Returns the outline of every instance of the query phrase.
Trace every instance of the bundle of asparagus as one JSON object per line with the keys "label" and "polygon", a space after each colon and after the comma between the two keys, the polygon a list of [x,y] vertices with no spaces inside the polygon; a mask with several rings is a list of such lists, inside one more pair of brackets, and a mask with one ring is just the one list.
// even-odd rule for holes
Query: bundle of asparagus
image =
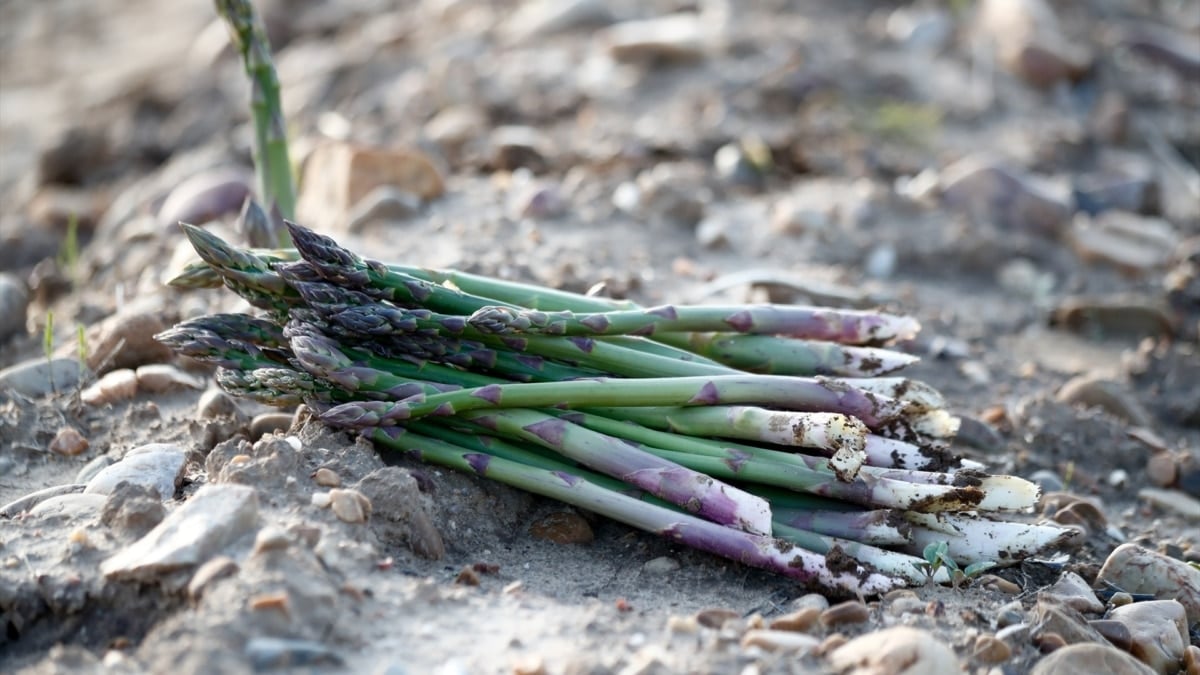
{"label": "bundle of asparagus", "polygon": [[1002,514],[1028,511],[1039,497],[1037,487],[1021,479],[965,468],[947,452],[958,423],[933,387],[891,374],[916,360],[882,345],[911,336],[919,327],[913,319],[881,313],[779,305],[652,308],[457,272],[366,261],[324,236],[288,223],[295,250],[239,250],[200,228],[182,226],[202,260],[171,282],[185,288],[226,286],[265,312],[262,317],[226,313],[189,320],[156,337],[180,354],[217,364],[217,382],[230,393],[283,407],[305,402],[328,426],[358,431],[381,447],[398,450],[420,460],[470,472],[568,503],[706,551],[774,571],[828,591],[870,595],[928,579],[918,554],[931,542],[949,542],[948,554],[963,566],[983,561],[1010,562],[1062,543],[1072,532],[1061,527],[1005,521]]}

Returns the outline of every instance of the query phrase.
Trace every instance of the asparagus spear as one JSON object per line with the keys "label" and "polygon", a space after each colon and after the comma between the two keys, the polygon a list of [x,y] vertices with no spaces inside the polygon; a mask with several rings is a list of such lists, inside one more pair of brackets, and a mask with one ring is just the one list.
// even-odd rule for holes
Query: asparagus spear
{"label": "asparagus spear", "polygon": [[[620,401],[628,405],[713,405],[733,403],[761,403],[781,406],[800,411],[804,410],[834,412],[856,417],[869,427],[881,425],[902,415],[904,406],[895,400],[866,394],[835,382],[793,377],[754,375],[629,379],[603,378],[562,382],[496,384],[372,407],[371,411],[378,419],[395,421],[418,418],[427,415],[451,415],[466,411],[486,408],[587,407]],[[342,418],[337,408],[330,411],[327,420],[339,426],[350,426],[350,421]],[[378,425],[380,421],[367,421],[366,426]]]}
{"label": "asparagus spear", "polygon": [[855,345],[910,338],[919,330],[919,324],[911,318],[864,311],[781,305],[739,306],[666,306],[578,315],[570,311],[548,312],[493,306],[478,309],[468,320],[480,330],[494,334],[533,333],[552,335],[632,335],[653,336],[656,332],[725,331],[762,335],[781,335],[799,338],[823,340]]}
{"label": "asparagus spear", "polygon": [[485,477],[591,511],[694,548],[719,555],[742,563],[776,572],[818,588],[831,589],[846,593],[871,595],[883,593],[903,585],[903,580],[879,573],[851,561],[835,570],[831,569],[825,557],[794,546],[784,541],[719,525],[603,488],[568,472],[535,468],[490,455],[470,451],[435,439],[419,437],[398,427],[372,429],[368,437],[381,445],[405,451],[413,458]]}
{"label": "asparagus spear", "polygon": [[[269,43],[265,30],[250,0],[215,0],[217,13],[226,21],[233,42],[242,56],[245,69],[251,83],[251,107],[254,126],[254,162],[258,172],[261,197],[268,210],[274,211],[286,218],[294,218],[295,196],[278,80],[271,58]],[[282,227],[275,227],[275,233],[277,246],[286,247],[291,243],[288,234]]]}
{"label": "asparagus spear", "polygon": [[725,333],[657,333],[654,338],[741,370],[766,374],[803,375],[826,375],[852,377],[873,377],[895,372],[918,361],[917,357],[901,352],[881,348],[843,345],[838,343],[760,335],[744,335]]}

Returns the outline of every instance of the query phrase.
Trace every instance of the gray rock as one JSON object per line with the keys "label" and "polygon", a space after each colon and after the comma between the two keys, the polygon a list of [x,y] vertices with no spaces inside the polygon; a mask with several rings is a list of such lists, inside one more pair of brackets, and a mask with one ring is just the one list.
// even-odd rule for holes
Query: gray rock
{"label": "gray rock", "polygon": [[1105,639],[1095,630],[1089,626],[1085,617],[1077,611],[1050,598],[1040,597],[1035,609],[1036,622],[1031,634],[1035,640],[1041,636],[1052,633],[1057,634],[1068,644],[1095,642],[1101,642]]}
{"label": "gray rock", "polygon": [[1124,623],[1131,633],[1131,653],[1144,663],[1163,674],[1176,672],[1179,662],[1183,659],[1185,647],[1189,644],[1187,618],[1183,606],[1175,600],[1160,600],[1134,603],[1112,609],[1108,618]]}
{"label": "gray rock", "polygon": [[1114,550],[1106,560],[1097,577],[1097,584],[1108,583],[1128,593],[1147,593],[1163,600],[1175,599],[1184,605],[1189,625],[1200,620],[1200,571],[1183,562],[1133,544],[1123,544]]}
{"label": "gray rock", "polygon": [[279,668],[304,668],[323,665],[343,665],[343,659],[337,652],[319,643],[307,640],[266,637],[254,637],[247,642],[244,651],[247,658],[257,671]]}
{"label": "gray rock", "polygon": [[604,25],[612,22],[613,17],[607,3],[602,0],[530,0],[521,6],[503,26],[504,33],[512,40],[518,42],[532,38],[545,36],[563,32],[582,27]]}
{"label": "gray rock", "polygon": [[941,197],[946,206],[965,213],[977,222],[992,222],[1005,229],[1016,230],[1025,229],[1056,238],[1070,222],[1072,210],[1065,195],[1056,194],[1049,186],[996,160],[980,156],[965,158],[945,168],[940,179]]}
{"label": "gray rock", "polygon": [[249,426],[250,440],[257,440],[266,435],[278,432],[285,432],[291,427],[293,417],[290,413],[274,412],[269,413],[263,413],[254,417]]}
{"label": "gray rock", "polygon": [[410,472],[399,467],[384,467],[371,472],[356,484],[356,489],[366,497],[372,508],[371,528],[383,543],[390,545],[399,544],[428,559],[440,559],[445,553],[444,542],[430,515],[417,481]]}
{"label": "gray rock", "polygon": [[100,374],[116,369],[133,368],[147,364],[168,362],[174,355],[168,347],[154,339],[154,335],[166,330],[174,323],[174,316],[170,309],[164,310],[162,306],[145,303],[140,306],[134,305],[106,319],[88,330],[86,337],[89,348],[88,365]]}
{"label": "gray rock", "polygon": [[61,494],[41,501],[27,512],[31,516],[54,517],[58,518],[69,519],[80,517],[91,517],[102,509],[106,499],[103,495],[81,494]]}
{"label": "gray rock", "polygon": [[101,471],[116,462],[111,456],[104,454],[96,457],[91,460],[78,471],[75,478],[75,483],[83,484],[85,485]]}
{"label": "gray rock", "polygon": [[1031,671],[1031,675],[1097,675],[1101,673],[1108,675],[1153,675],[1154,671],[1134,657],[1111,646],[1100,644],[1078,644],[1064,647],[1055,651],[1038,662]]}
{"label": "gray rock", "polygon": [[144,537],[102,563],[101,572],[109,578],[131,578],[145,580],[178,569],[192,567],[204,562],[255,529],[258,521],[258,502],[256,490],[247,486],[210,484],[203,487]]}
{"label": "gray rock", "polygon": [[241,410],[234,399],[227,393],[219,389],[214,388],[206,391],[201,396],[197,405],[197,414],[202,418],[217,418],[226,417],[245,418],[245,414]]}
{"label": "gray rock", "polygon": [[40,397],[58,391],[69,391],[77,387],[82,378],[90,377],[90,371],[73,358],[56,358],[48,361],[44,358],[34,358],[0,370],[0,389],[7,389],[32,398]]}
{"label": "gray rock", "polygon": [[173,499],[178,480],[186,461],[186,454],[182,448],[172,444],[155,443],[140,447],[131,451],[120,461],[103,469],[88,482],[85,492],[91,494],[110,495],[119,483],[126,482],[154,489],[164,501]]}
{"label": "gray rock", "polygon": [[643,564],[642,568],[643,572],[653,575],[666,575],[678,570],[681,565],[677,559],[667,556],[660,556],[650,560]]}
{"label": "gray rock", "polygon": [[0,517],[10,518],[34,508],[37,504],[54,497],[82,492],[86,485],[78,484],[68,484],[48,487],[23,496],[0,507]]}
{"label": "gray rock", "polygon": [[381,185],[374,188],[355,203],[347,215],[347,230],[351,232],[360,232],[374,224],[386,221],[406,219],[420,211],[422,201],[420,196],[391,185]]}
{"label": "gray rock", "polygon": [[1192,522],[1200,522],[1200,500],[1193,497],[1179,490],[1152,488],[1144,488],[1138,491],[1139,499],[1146,501],[1161,509],[1175,513]]}
{"label": "gray rock", "polygon": [[224,168],[206,171],[186,179],[171,191],[164,201],[158,213],[158,219],[161,227],[178,229],[176,224],[180,221],[195,225],[201,225],[224,216],[239,213],[247,197],[251,195],[252,178],[246,170]]}
{"label": "gray rock", "polygon": [[101,523],[112,528],[124,531],[136,537],[141,537],[162,521],[165,516],[165,510],[157,490],[152,487],[126,482],[118,485],[106,499],[100,518]]}
{"label": "gray rock", "polygon": [[26,315],[29,299],[25,286],[18,278],[11,274],[0,274],[0,345],[6,342],[11,338],[26,331]]}
{"label": "gray rock", "polygon": [[596,38],[614,60],[624,63],[647,64],[694,61],[703,58],[712,44],[713,32],[711,27],[699,14],[681,13],[648,19],[627,21],[615,24],[599,32]]}
{"label": "gray rock", "polygon": [[1074,572],[1066,571],[1060,577],[1052,586],[1044,591],[1046,595],[1080,612],[1086,612],[1099,613],[1104,611],[1104,606],[1084,579]]}

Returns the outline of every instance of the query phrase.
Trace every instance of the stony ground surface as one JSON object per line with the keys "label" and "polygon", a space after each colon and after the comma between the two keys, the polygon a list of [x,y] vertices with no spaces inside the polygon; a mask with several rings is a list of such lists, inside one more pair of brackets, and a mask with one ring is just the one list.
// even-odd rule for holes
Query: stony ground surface
{"label": "stony ground surface", "polygon": [[924,359],[911,373],[941,389],[966,421],[956,449],[967,458],[1041,482],[1047,493],[1037,517],[1081,528],[1080,546],[1061,555],[1002,569],[963,588],[921,587],[878,598],[821,597],[793,584],[501,486],[391,458],[305,418],[225,398],[203,366],[177,362],[148,336],[187,316],[245,308],[228,292],[179,292],[163,285],[190,257],[175,220],[203,222],[227,235],[251,181],[245,83],[208,2],[53,2],[0,5],[0,369],[0,618],[0,670],[22,672],[349,672],[388,673],[1197,672],[1200,588],[1200,68],[1200,7],[1193,0],[940,3],[481,1],[261,3],[278,57],[294,153],[302,166],[299,219],[374,257],[456,268],[644,301],[766,301],[885,307],[919,317],[925,331],[902,348]]}

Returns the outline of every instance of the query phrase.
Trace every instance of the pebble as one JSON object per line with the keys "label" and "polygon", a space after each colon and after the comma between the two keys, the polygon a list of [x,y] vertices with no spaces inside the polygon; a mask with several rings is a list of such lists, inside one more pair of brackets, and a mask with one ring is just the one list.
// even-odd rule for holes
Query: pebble
{"label": "pebble", "polygon": [[1133,635],[1127,626],[1123,623],[1119,621],[1106,619],[1089,621],[1089,625],[1105,638],[1109,643],[1125,651],[1130,651],[1132,647]]}
{"label": "pebble", "polygon": [[88,482],[85,493],[110,495],[119,483],[126,482],[154,489],[163,501],[173,499],[179,477],[185,465],[186,455],[182,448],[172,444],[156,443],[143,446],[131,451],[120,461],[103,469]]}
{"label": "pebble", "polygon": [[50,498],[62,495],[79,493],[83,491],[85,485],[79,484],[66,484],[44,488],[25,495],[10,502],[0,507],[0,517],[11,518],[29,510],[41,502]]}
{"label": "pebble", "polygon": [[346,489],[336,488],[329,491],[331,510],[341,521],[354,524],[366,523],[371,513],[371,502],[366,496],[354,489]]}
{"label": "pebble", "polygon": [[710,30],[699,14],[681,13],[652,18],[620,22],[600,31],[596,35],[597,41],[616,62],[635,64],[655,64],[671,62],[685,62],[699,60],[704,56],[710,42]]}
{"label": "pebble", "polygon": [[531,524],[529,531],[531,535],[537,538],[559,544],[589,544],[595,539],[592,529],[586,520],[575,511],[559,511],[543,517]]}
{"label": "pebble", "polygon": [[1097,585],[1108,583],[1128,593],[1147,593],[1164,600],[1175,599],[1182,603],[1187,614],[1188,625],[1200,621],[1200,571],[1183,562],[1134,544],[1123,544],[1115,549],[1106,560],[1097,577]]}
{"label": "pebble", "polygon": [[468,143],[480,138],[486,134],[488,121],[484,113],[475,106],[465,105],[451,105],[441,110],[424,125],[424,134],[448,152],[456,152]]}
{"label": "pebble", "polygon": [[1050,324],[1081,332],[1109,337],[1118,336],[1145,337],[1172,336],[1175,331],[1174,321],[1158,298],[1131,294],[1117,294],[1102,296],[1068,296],[1060,300],[1051,312]]}
{"label": "pebble", "polygon": [[818,624],[823,610],[816,607],[805,607],[770,620],[769,627],[773,630],[808,632],[814,629]]}
{"label": "pebble", "polygon": [[168,328],[174,323],[160,310],[141,310],[134,308],[120,312],[89,328],[85,337],[88,348],[87,365],[99,375],[118,369],[135,368],[142,365],[169,362],[174,355],[169,348],[152,337]]}
{"label": "pebble", "polygon": [[649,219],[659,220],[692,228],[702,220],[713,197],[710,189],[707,185],[705,172],[697,165],[679,162],[662,162],[638,175],[635,190],[636,199],[632,199],[626,194],[619,194],[626,188],[619,186],[614,196],[614,203],[630,201],[636,210],[635,215]]}
{"label": "pebble", "polygon": [[89,442],[75,427],[67,426],[59,430],[48,446],[50,452],[63,456],[77,456],[89,449]]}
{"label": "pebble", "polygon": [[1047,88],[1064,81],[1074,81],[1082,78],[1091,65],[1092,57],[1087,49],[1070,43],[1061,31],[1054,10],[1045,0],[984,0],[976,15],[976,31],[994,42],[1000,63],[1008,70],[1035,87]]}
{"label": "pebble", "polygon": [[419,212],[421,205],[421,197],[391,185],[380,185],[369,192],[353,205],[346,217],[346,231],[357,233],[364,231],[367,227],[376,223],[406,219]]}
{"label": "pebble", "polygon": [[101,512],[100,522],[109,527],[127,532],[134,537],[141,537],[160,523],[166,515],[159,492],[153,487],[129,482],[125,482],[116,486],[108,496]]}
{"label": "pebble", "polygon": [[28,516],[54,517],[68,519],[79,517],[90,517],[102,509],[107,499],[104,495],[78,494],[60,494],[42,500],[28,510]]}
{"label": "pebble", "polygon": [[1129,654],[1104,644],[1079,644],[1061,647],[1036,663],[1029,675],[1097,675],[1101,673],[1108,675],[1153,675],[1154,671]]}
{"label": "pebble", "polygon": [[755,189],[762,188],[764,177],[758,165],[752,160],[738,143],[729,143],[718,148],[714,155],[713,165],[716,175],[724,182],[734,187],[741,187]]}
{"label": "pebble", "polygon": [[243,651],[247,659],[256,670],[262,671],[280,668],[310,668],[316,666],[341,666],[345,661],[336,651],[317,642],[299,639],[267,637],[254,637],[247,641]]}
{"label": "pebble", "polygon": [[643,572],[653,575],[668,575],[680,569],[680,562],[674,558],[667,556],[660,556],[650,560],[643,564],[642,568]]}
{"label": "pebble", "polygon": [[1043,493],[1057,492],[1063,489],[1064,485],[1062,480],[1056,472],[1045,469],[1041,469],[1032,473],[1029,477],[1030,480],[1039,485],[1042,489]]}
{"label": "pebble", "polygon": [[526,218],[537,220],[552,218],[562,215],[568,211],[569,204],[558,185],[552,182],[538,181],[530,181],[515,190],[509,196],[509,209],[511,217],[515,220]]}
{"label": "pebble", "polygon": [[984,663],[993,664],[1005,662],[1012,656],[1012,649],[1006,642],[993,636],[981,635],[976,638],[973,646],[972,657]]}
{"label": "pebble", "polygon": [[978,582],[982,587],[996,590],[1009,595],[1016,595],[1022,591],[1021,585],[993,574],[986,574],[978,577]]}
{"label": "pebble", "polygon": [[551,145],[550,139],[542,132],[534,127],[515,125],[506,125],[495,128],[489,136],[490,160],[494,170],[513,171],[520,168],[525,168],[535,174],[544,172],[547,168],[547,157],[550,153]]}
{"label": "pebble", "polygon": [[564,32],[577,28],[603,25],[613,22],[613,16],[607,3],[602,0],[533,0],[523,3],[504,24],[504,32],[512,41],[519,42],[535,37],[541,37]]}
{"label": "pebble", "polygon": [[701,626],[718,629],[723,627],[725,623],[740,618],[741,614],[735,610],[727,608],[706,608],[698,612],[695,616],[696,622]]}
{"label": "pebble", "polygon": [[241,418],[245,417],[233,397],[220,389],[212,388],[205,391],[201,396],[197,405],[197,413],[200,418],[209,419],[227,417]]}
{"label": "pebble", "polygon": [[331,469],[324,467],[320,467],[314,473],[312,477],[316,484],[323,487],[340,487],[342,483],[341,478],[336,472]]}
{"label": "pebble", "polygon": [[284,550],[290,546],[292,540],[288,533],[278,527],[268,525],[260,529],[256,534],[252,551],[252,555],[261,555],[271,551]]}
{"label": "pebble", "polygon": [[1161,218],[1110,210],[1093,217],[1083,213],[1077,214],[1067,234],[1068,241],[1079,257],[1089,263],[1099,262],[1113,266],[1129,275],[1137,275],[1164,268],[1179,240],[1179,235],[1167,221]]}
{"label": "pebble", "polygon": [[1077,574],[1071,571],[1064,571],[1054,584],[1042,592],[1051,598],[1078,611],[1083,612],[1099,613],[1104,611],[1104,605],[1099,600],[1087,582]]}
{"label": "pebble", "polygon": [[83,403],[92,406],[108,405],[132,399],[137,393],[138,383],[135,371],[126,368],[111,371],[104,375],[95,383],[82,390],[79,397]]}
{"label": "pebble", "polygon": [[58,391],[72,391],[82,380],[90,376],[90,371],[74,358],[55,358],[48,361],[44,358],[36,357],[4,369],[0,371],[0,389],[9,390],[31,398],[37,398]]}
{"label": "pebble", "polygon": [[1181,516],[1185,519],[1194,522],[1200,522],[1200,500],[1178,490],[1153,488],[1148,488],[1139,489],[1138,495],[1139,499],[1149,502],[1157,508],[1171,512]]}
{"label": "pebble", "polygon": [[160,226],[164,228],[174,228],[180,222],[196,225],[203,225],[208,222],[239,213],[245,201],[252,193],[251,186],[253,179],[247,171],[239,169],[219,168],[197,174],[180,182],[163,201],[157,216]]}
{"label": "pebble", "polygon": [[162,393],[179,390],[190,389],[198,390],[203,389],[205,384],[203,380],[184,371],[174,366],[166,364],[150,364],[136,368],[137,390],[152,393]]}
{"label": "pebble", "polygon": [[844,602],[831,606],[820,614],[820,623],[826,627],[862,623],[870,619],[870,610],[862,601],[853,600]]}
{"label": "pebble", "polygon": [[1015,645],[1019,647],[1030,643],[1031,627],[1028,623],[1011,623],[996,631],[996,638],[1006,642],[1011,645]]}
{"label": "pebble", "polygon": [[74,483],[85,484],[89,481],[103,469],[115,463],[115,461],[109,454],[103,454],[96,457],[86,463],[77,473],[75,477]]}
{"label": "pebble", "polygon": [[369,193],[381,186],[389,186],[427,201],[441,196],[445,189],[442,174],[430,159],[420,152],[399,148],[379,148],[340,142],[329,142],[315,148],[305,164],[296,211],[316,230],[344,228],[347,220],[346,215]]}
{"label": "pebble", "polygon": [[792,600],[789,604],[793,611],[797,611],[809,607],[813,607],[822,612],[830,606],[828,599],[824,596],[818,593],[808,593]]}
{"label": "pebble", "polygon": [[953,35],[955,28],[954,19],[946,12],[938,9],[928,8],[900,7],[888,15],[885,28],[890,38],[907,49],[915,52],[934,53],[944,48]]}
{"label": "pebble", "polygon": [[1192,644],[1185,649],[1184,663],[1186,675],[1200,675],[1200,646]]}
{"label": "pebble", "polygon": [[291,413],[270,412],[257,415],[249,423],[249,432],[251,440],[257,440],[265,436],[279,432],[286,432],[291,428],[292,418]]}
{"label": "pebble", "polygon": [[1086,407],[1098,407],[1110,414],[1134,426],[1145,427],[1153,427],[1153,419],[1136,398],[1124,385],[1095,375],[1080,375],[1066,382],[1055,396],[1057,400],[1074,405]]}
{"label": "pebble", "polygon": [[199,600],[207,588],[215,581],[235,574],[239,568],[235,560],[229,556],[219,555],[210,559],[199,566],[189,581],[186,590],[188,596],[193,602]]}
{"label": "pebble", "polygon": [[1069,224],[1072,210],[1065,197],[1055,193],[1032,177],[1019,172],[995,160],[982,156],[969,156],[945,168],[941,173],[940,184],[941,199],[949,207],[965,213],[977,222],[993,222],[1004,229],[1017,230],[1027,229],[1051,237],[1057,237]]}
{"label": "pebble", "polygon": [[834,650],[828,657],[834,670],[843,671],[853,668],[876,675],[920,674],[925,675],[958,675],[961,671],[954,651],[927,631],[905,626],[899,626],[861,635]]}
{"label": "pebble", "polygon": [[1192,35],[1181,31],[1171,30],[1160,26],[1147,24],[1137,24],[1135,28],[1126,30],[1120,38],[1120,44],[1137,54],[1151,61],[1175,71],[1179,76],[1194,81],[1200,81],[1200,49],[1197,49]]}
{"label": "pebble", "polygon": [[10,338],[26,333],[26,314],[29,301],[29,295],[24,283],[14,275],[3,272],[0,276],[0,344],[5,344]]}
{"label": "pebble", "polygon": [[808,653],[820,645],[821,640],[813,636],[798,632],[763,629],[755,629],[747,631],[743,636],[740,643],[742,648],[757,647],[764,650],[773,652],[778,651]]}
{"label": "pebble", "polygon": [[[1083,215],[1095,217],[1103,212],[1116,217],[1117,221],[1138,222],[1141,218],[1132,214],[1143,213],[1157,205],[1158,184],[1150,171],[1136,173],[1128,172],[1115,173],[1107,172],[1083,175],[1076,179],[1072,187],[1072,191],[1077,210]],[[1167,222],[1163,221],[1155,226],[1161,231],[1174,235],[1174,231]],[[1089,224],[1087,220],[1080,221],[1077,217],[1077,223]],[[1136,231],[1128,233],[1136,236]]]}
{"label": "pebble", "polygon": [[186,502],[167,516],[157,527],[132,545],[120,551],[100,564],[104,576],[148,580],[166,572],[203,563],[223,549],[255,529],[258,521],[258,506],[257,493],[253,488],[232,484],[206,484]]}
{"label": "pebble", "polygon": [[1147,459],[1145,467],[1145,475],[1152,483],[1160,487],[1169,487],[1175,484],[1178,479],[1179,471],[1179,464],[1173,453],[1164,451],[1154,453]]}
{"label": "pebble", "polygon": [[1059,637],[1066,644],[1097,642],[1103,640],[1102,636],[1089,626],[1085,617],[1076,610],[1044,597],[1040,597],[1035,607],[1035,624],[1031,632],[1035,640],[1052,633]]}

